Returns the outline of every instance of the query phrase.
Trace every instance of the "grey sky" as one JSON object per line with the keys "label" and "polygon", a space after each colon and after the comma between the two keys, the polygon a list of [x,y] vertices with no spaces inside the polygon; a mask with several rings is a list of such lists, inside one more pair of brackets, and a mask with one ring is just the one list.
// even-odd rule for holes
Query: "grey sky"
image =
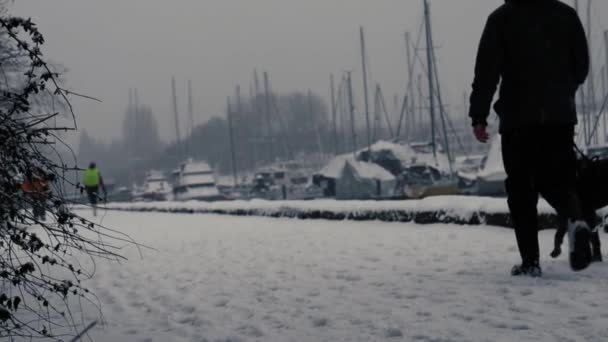
{"label": "grey sky", "polygon": [[[253,68],[269,71],[273,89],[283,91],[310,89],[328,98],[329,76],[349,69],[360,70],[358,35],[359,25],[365,26],[372,76],[375,82],[381,82],[386,97],[403,92],[406,84],[403,34],[407,29],[415,35],[420,25],[423,0],[114,0],[18,0],[12,9],[15,14],[33,17],[45,35],[47,56],[69,68],[68,83],[73,90],[103,99],[102,105],[89,101],[75,100],[79,124],[95,136],[108,140],[119,135],[129,87],[138,87],[141,102],[151,105],[160,125],[162,138],[172,138],[171,119],[170,79],[174,75],[177,80],[181,114],[186,113],[186,79],[192,79],[198,123],[223,112],[227,95],[232,95],[235,84],[240,83],[244,93],[248,93]],[[476,47],[486,16],[504,0],[431,0],[438,57],[443,89],[452,108],[462,105],[462,94],[471,82]],[[599,20],[599,13],[608,13],[608,1],[595,1],[594,25],[596,30],[607,28]],[[355,80],[357,95],[361,98],[360,75]]]}

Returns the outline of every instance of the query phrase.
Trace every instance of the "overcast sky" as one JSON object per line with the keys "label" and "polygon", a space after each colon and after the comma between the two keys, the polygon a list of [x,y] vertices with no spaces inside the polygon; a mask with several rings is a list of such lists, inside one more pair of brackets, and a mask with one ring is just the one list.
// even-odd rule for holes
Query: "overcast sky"
{"label": "overcast sky", "polygon": [[[254,67],[269,72],[273,89],[283,92],[311,89],[329,100],[329,74],[334,73],[338,78],[343,71],[351,69],[359,73],[355,79],[356,95],[361,99],[361,86],[358,30],[360,25],[364,25],[373,82],[380,82],[387,97],[403,92],[406,85],[404,31],[410,31],[415,35],[420,28],[423,0],[113,0],[17,0],[13,6],[13,13],[33,18],[46,36],[46,56],[68,68],[67,81],[71,89],[103,99],[103,103],[75,100],[79,125],[96,137],[108,140],[118,136],[130,86],[139,88],[140,102],[151,105],[158,120],[163,138],[172,140],[170,80],[173,75],[177,80],[180,112],[184,115],[186,110],[186,83],[189,78],[193,83],[194,101],[198,124],[224,112],[226,97],[232,94],[238,82],[247,95]],[[462,92],[469,89],[477,44],[486,16],[504,0],[431,0],[434,32],[443,91],[451,108],[462,107]],[[601,22],[598,13],[608,13],[608,0],[595,0],[594,23],[597,31],[608,27]]]}

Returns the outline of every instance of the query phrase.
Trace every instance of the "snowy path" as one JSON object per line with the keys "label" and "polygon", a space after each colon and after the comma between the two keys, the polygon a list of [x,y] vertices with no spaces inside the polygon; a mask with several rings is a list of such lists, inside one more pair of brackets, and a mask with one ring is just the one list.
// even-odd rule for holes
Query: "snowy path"
{"label": "snowy path", "polygon": [[[108,326],[93,333],[96,341],[440,341],[608,341],[608,270],[605,264],[594,265],[587,271],[577,274],[570,272],[565,256],[556,261],[543,258],[545,276],[541,279],[513,278],[507,274],[518,258],[511,231],[498,228],[438,225],[426,226],[399,223],[306,221],[229,216],[109,212],[102,223],[120,229],[142,243],[154,247],[156,251],[144,250],[144,260],[140,259],[135,249],[124,250],[130,261],[117,267],[101,262],[91,284],[104,304],[104,313]],[[552,231],[541,232],[543,257],[551,251]]]}

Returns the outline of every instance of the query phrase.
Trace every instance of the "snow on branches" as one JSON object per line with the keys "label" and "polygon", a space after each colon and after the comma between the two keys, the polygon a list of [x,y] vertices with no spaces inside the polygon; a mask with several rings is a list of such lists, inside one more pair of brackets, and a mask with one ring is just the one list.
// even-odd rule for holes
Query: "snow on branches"
{"label": "snow on branches", "polygon": [[[128,237],[84,219],[71,210],[63,189],[71,183],[67,175],[77,169],[75,159],[69,167],[57,149],[62,143],[60,132],[76,129],[75,119],[68,97],[76,94],[61,87],[58,74],[43,58],[41,47],[44,43],[44,37],[30,19],[0,16],[0,166],[0,270],[0,339],[8,337],[23,337],[27,338],[48,337],[58,340],[78,333],[84,324],[73,316],[70,303],[91,303],[98,306],[95,296],[83,285],[83,280],[91,277],[95,258],[121,259],[115,244],[131,241]],[[57,128],[56,120],[59,116],[72,123]],[[58,112],[58,107],[68,113]],[[78,300],[70,301],[74,296]]]}

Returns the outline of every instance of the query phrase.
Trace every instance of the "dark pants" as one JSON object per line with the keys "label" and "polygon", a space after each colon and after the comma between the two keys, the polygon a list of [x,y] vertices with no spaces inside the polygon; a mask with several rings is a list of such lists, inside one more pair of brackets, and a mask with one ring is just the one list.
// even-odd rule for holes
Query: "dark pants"
{"label": "dark pants", "polygon": [[89,201],[91,205],[96,205],[98,201],[99,195],[99,186],[90,186],[92,187],[87,186],[86,189],[87,194]]}
{"label": "dark pants", "polygon": [[574,149],[574,126],[544,126],[524,128],[514,131],[503,133],[502,138],[503,161],[507,175],[506,186],[509,207],[519,249],[522,260],[525,265],[539,261],[539,256],[537,204],[540,193],[561,217],[577,220],[582,219],[582,214],[579,200],[576,190],[576,155]]}

